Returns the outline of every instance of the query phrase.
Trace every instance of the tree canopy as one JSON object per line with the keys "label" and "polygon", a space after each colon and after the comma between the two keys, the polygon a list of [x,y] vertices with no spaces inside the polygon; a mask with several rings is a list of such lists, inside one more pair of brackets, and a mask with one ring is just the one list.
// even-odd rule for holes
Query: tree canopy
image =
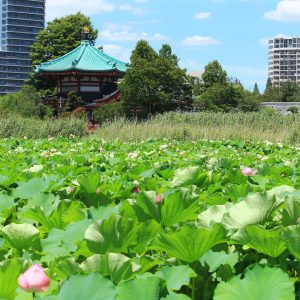
{"label": "tree canopy", "polygon": [[220,63],[216,60],[209,63],[205,68],[202,78],[204,83],[196,85],[193,90],[197,92],[194,106],[196,109],[218,111],[226,112],[238,109],[244,111],[255,111],[259,109],[260,96],[257,84],[254,92],[252,93],[246,90],[238,79],[233,79],[229,80],[227,73],[222,67]]}
{"label": "tree canopy", "polygon": [[228,82],[228,78],[227,73],[222,67],[220,63],[216,60],[214,60],[206,65],[202,78],[206,87],[210,87],[216,84],[218,84],[222,85],[227,83]]}
{"label": "tree canopy", "polygon": [[7,112],[19,114],[25,117],[38,117],[42,118],[48,114],[51,114],[51,109],[42,104],[39,98],[39,96],[35,88],[31,86],[24,85],[21,90],[15,93],[8,94],[0,97],[0,112]]}
{"label": "tree canopy", "polygon": [[151,114],[175,109],[183,105],[187,105],[191,98],[191,88],[188,84],[188,78],[185,71],[177,66],[178,58],[172,52],[170,45],[163,45],[161,49],[158,53],[151,47],[147,41],[141,40],[137,44],[131,55],[131,62],[130,67],[125,76],[123,81],[120,85],[123,103],[128,110],[133,110],[137,108],[142,108],[147,114]]}

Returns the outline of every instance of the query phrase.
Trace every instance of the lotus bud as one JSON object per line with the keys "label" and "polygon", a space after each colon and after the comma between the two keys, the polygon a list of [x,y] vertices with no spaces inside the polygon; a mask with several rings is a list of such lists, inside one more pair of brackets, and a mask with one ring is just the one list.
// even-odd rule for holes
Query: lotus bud
{"label": "lotus bud", "polygon": [[43,269],[40,265],[34,264],[27,270],[27,271],[19,276],[18,281],[19,287],[25,291],[30,292],[45,292],[48,288],[50,284],[50,280],[48,276],[45,273]]}
{"label": "lotus bud", "polygon": [[96,194],[100,194],[102,191],[100,187],[98,187],[96,191]]}
{"label": "lotus bud", "polygon": [[254,176],[256,175],[256,171],[249,167],[245,167],[247,168],[242,169],[242,174],[245,176]]}
{"label": "lotus bud", "polygon": [[300,224],[300,216],[297,220],[297,223]]}
{"label": "lotus bud", "polygon": [[67,193],[69,193],[70,194],[75,192],[75,188],[73,185],[72,187],[68,187],[67,189]]}
{"label": "lotus bud", "polygon": [[155,200],[156,204],[160,205],[163,204],[163,196],[161,194],[157,194],[155,198]]}
{"label": "lotus bud", "polygon": [[133,188],[132,192],[135,193],[140,193],[141,191],[140,187],[138,186],[137,186]]}

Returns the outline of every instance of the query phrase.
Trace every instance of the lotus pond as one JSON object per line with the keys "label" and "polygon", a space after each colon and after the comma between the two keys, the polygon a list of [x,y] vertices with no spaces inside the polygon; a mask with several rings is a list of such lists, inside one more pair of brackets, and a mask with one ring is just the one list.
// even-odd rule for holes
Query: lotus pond
{"label": "lotus pond", "polygon": [[[43,140],[9,139],[0,142],[0,299],[91,300],[159,300],[215,299],[220,300],[290,300],[300,298],[300,148],[278,144],[234,141],[219,141],[179,142],[165,140],[126,144],[89,139],[85,140],[72,138]],[[50,280],[50,286],[43,292],[34,294],[18,287],[18,277],[33,264],[42,266]],[[241,171],[246,167],[253,168],[248,176]]]}

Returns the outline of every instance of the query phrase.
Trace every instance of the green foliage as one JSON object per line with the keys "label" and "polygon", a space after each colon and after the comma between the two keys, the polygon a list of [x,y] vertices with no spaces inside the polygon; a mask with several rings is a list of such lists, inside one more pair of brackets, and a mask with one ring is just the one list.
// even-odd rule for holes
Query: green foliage
{"label": "green foliage", "polygon": [[289,106],[291,107],[288,107],[287,111],[291,112],[293,114],[297,114],[299,110],[298,107],[294,106]]}
{"label": "green foliage", "polygon": [[102,123],[112,121],[118,119],[124,116],[125,114],[124,107],[122,102],[113,102],[115,103],[111,103],[104,105],[103,105],[93,112],[95,121],[99,124],[104,124]]}
{"label": "green foliage", "polygon": [[282,232],[282,228],[276,228],[269,230],[257,225],[247,225],[241,234],[242,243],[255,250],[260,253],[263,253],[267,255],[275,258],[279,256],[286,250],[286,246],[281,238]]}
{"label": "green foliage", "polygon": [[129,253],[129,247],[135,244],[136,239],[136,235],[137,225],[133,220],[115,216],[107,220],[101,221],[91,225],[87,230],[85,234],[86,239],[90,250],[95,253],[103,254],[107,252],[122,253]]}
{"label": "green foliage", "polygon": [[213,61],[206,66],[202,77],[205,84],[196,84],[193,89],[196,99],[194,102],[194,108],[201,111],[206,110],[224,112],[235,110],[238,110],[246,112],[254,111],[258,111],[261,99],[257,84],[256,83],[255,89],[252,93],[244,89],[239,80],[229,81],[227,74],[218,61]]}
{"label": "green foliage", "polygon": [[50,114],[50,109],[43,104],[40,99],[39,95],[36,90],[36,89],[30,86],[25,86],[18,92],[9,94],[0,97],[0,112],[8,114],[9,113],[15,113],[25,117],[38,117],[42,118],[49,114]]}
{"label": "green foliage", "polygon": [[0,262],[0,297],[3,299],[11,300],[15,299],[16,294],[16,290],[18,286],[18,285],[17,281],[18,277],[23,270],[24,269],[22,261],[15,259],[10,259]]}
{"label": "green foliage", "polygon": [[197,261],[211,248],[215,245],[223,243],[225,240],[225,230],[218,224],[214,225],[211,229],[203,228],[197,228],[193,226],[187,224],[182,227],[180,231],[176,232],[165,233],[163,232],[159,234],[157,238],[153,243],[152,248],[158,250],[167,252],[170,258],[175,257],[185,262],[192,263]]}
{"label": "green foliage", "polygon": [[160,278],[156,277],[150,277],[146,278],[137,279],[129,281],[128,281],[121,283],[118,287],[118,300],[129,300],[133,299],[148,300],[158,300],[161,298],[160,295],[163,289],[161,285],[161,281]]}
{"label": "green foliage", "polygon": [[2,228],[2,233],[4,237],[9,243],[11,246],[15,248],[20,250],[25,249],[30,249],[30,248],[38,245],[37,240],[39,237],[39,230],[37,229],[33,226],[29,224],[16,224],[12,223]]}
{"label": "green foliage", "polygon": [[[233,139],[263,141],[280,142],[291,144],[296,144],[300,142],[299,128],[300,124],[300,119],[299,115],[283,115],[273,109],[264,109],[258,112],[248,112],[246,113],[233,110],[229,113],[217,112],[195,112],[191,113],[169,112],[164,114],[158,115],[151,119],[143,122],[137,122],[122,118],[108,122],[102,125],[100,130],[96,132],[95,138],[100,138],[113,141],[117,139],[124,142],[139,142],[147,140],[150,138],[157,139],[162,139],[167,138],[182,141],[186,141],[204,139],[220,140],[225,139]],[[4,131],[4,137],[9,135]]]}
{"label": "green foliage", "polygon": [[294,299],[293,287],[293,283],[289,279],[287,275],[280,268],[274,269],[267,267],[263,268],[259,265],[255,265],[255,267],[247,272],[244,279],[240,279],[238,276],[234,278],[227,283],[223,282],[219,284],[215,292],[214,300],[236,300],[240,299],[242,294],[244,300],[264,299],[267,300],[283,300]]}
{"label": "green foliage", "polygon": [[124,255],[120,254],[111,253],[107,253],[104,255],[99,255],[97,254],[90,257],[85,261],[81,265],[81,269],[86,273],[99,272],[105,276],[109,276],[114,283],[117,284],[124,280],[130,279],[134,274],[140,270],[140,266],[132,261],[131,259]]}
{"label": "green foliage", "polygon": [[299,85],[295,82],[291,81],[289,81],[282,83],[279,87],[277,86],[273,86],[270,79],[268,79],[266,88],[265,92],[263,96],[264,101],[279,102],[299,102],[300,100],[300,89]]}
{"label": "green foliage", "polygon": [[206,65],[205,68],[203,75],[202,73],[202,78],[206,87],[211,87],[215,85],[226,85],[228,82],[227,72],[225,71],[217,60],[214,60]]}
{"label": "green foliage", "polygon": [[0,114],[0,137],[3,138],[13,137],[18,138],[37,138],[60,137],[68,137],[71,135],[81,136],[86,135],[86,120],[82,118],[81,119],[73,117],[58,119],[46,119],[42,120],[34,118],[26,118],[13,114],[5,114]]}
{"label": "green foliage", "polygon": [[192,277],[196,277],[197,276],[195,272],[191,268],[187,266],[182,265],[180,266],[166,266],[162,267],[159,271],[155,273],[155,276],[159,277],[165,280],[166,282],[167,287],[169,291],[177,291],[181,289],[181,287],[185,285],[188,286]]}
{"label": "green foliage", "polygon": [[80,299],[100,300],[104,300],[111,299],[111,300],[116,299],[116,293],[117,295],[116,289],[112,282],[108,279],[99,274],[95,273],[94,274],[84,275],[75,275],[70,277],[65,283],[62,287],[58,297],[59,300]]}
{"label": "green foliage", "polygon": [[[84,139],[73,138],[34,140],[20,138],[0,140],[0,298],[11,300],[32,299],[32,295],[18,289],[17,278],[31,264],[41,264],[52,281],[48,291],[35,296],[42,299],[113,299],[117,300],[146,299],[192,300],[229,299],[272,299],[299,299],[300,242],[300,176],[300,160],[297,148],[285,144],[226,139],[221,141],[208,140],[186,141],[148,139],[142,142],[122,143],[116,140],[110,142],[96,137]],[[175,122],[182,126],[182,122],[199,122],[196,115],[190,114],[185,117],[174,113],[160,118]],[[257,123],[258,114],[249,114],[244,121],[244,114],[235,114],[238,124]],[[210,120],[211,114],[202,114],[210,121],[226,126],[226,118],[222,119],[223,114],[217,114],[218,118]],[[256,176],[243,176],[242,169],[248,166],[256,170]],[[262,119],[269,122],[268,116],[262,115]],[[287,120],[298,119],[287,116]]]}
{"label": "green foliage", "polygon": [[295,102],[300,101],[300,89],[299,85],[296,82],[288,81],[282,84],[279,89],[279,93],[280,101],[283,102]]}
{"label": "green foliage", "polygon": [[259,88],[257,83],[255,81],[255,84],[253,90],[253,94],[257,95],[261,95],[260,94]]}
{"label": "green foliage", "polygon": [[191,89],[188,84],[188,78],[185,70],[179,68],[177,64],[178,59],[172,52],[170,45],[163,45],[159,54],[145,41],[141,40],[137,44],[132,53],[131,60],[131,66],[127,72],[120,86],[122,94],[122,101],[124,102],[125,110],[130,116],[131,111],[137,108],[147,114],[153,114],[170,110],[174,110],[181,107],[189,105],[191,101]]}
{"label": "green foliage", "polygon": [[299,262],[300,260],[300,225],[293,225],[295,226],[290,226],[284,229],[283,238],[285,241],[286,245],[289,250]]}
{"label": "green foliage", "polygon": [[67,99],[66,103],[64,107],[64,112],[72,112],[77,108],[84,105],[85,103],[82,99],[82,98],[77,96],[75,92],[70,92],[67,97]]}

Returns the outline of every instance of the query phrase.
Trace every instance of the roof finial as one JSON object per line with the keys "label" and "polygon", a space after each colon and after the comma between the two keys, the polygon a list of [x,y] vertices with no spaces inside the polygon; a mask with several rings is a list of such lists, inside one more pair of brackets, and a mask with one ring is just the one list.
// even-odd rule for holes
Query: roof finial
{"label": "roof finial", "polygon": [[89,26],[85,26],[83,27],[82,36],[82,40],[85,41],[89,41],[92,45],[93,43],[91,29]]}

